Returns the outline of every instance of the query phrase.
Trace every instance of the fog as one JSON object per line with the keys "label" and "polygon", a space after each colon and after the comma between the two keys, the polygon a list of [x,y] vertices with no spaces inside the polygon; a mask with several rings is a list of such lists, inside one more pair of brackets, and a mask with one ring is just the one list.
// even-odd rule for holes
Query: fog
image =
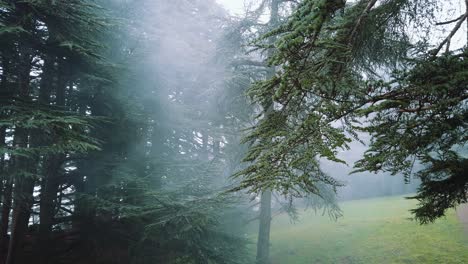
{"label": "fog", "polygon": [[[234,0],[101,0],[45,1],[0,1],[0,194],[0,263],[79,264],[183,264],[430,263],[464,263],[468,256],[468,208],[466,204],[467,132],[466,44],[468,19],[464,1],[453,0],[429,10],[413,1],[335,1],[333,6],[326,1]],[[344,91],[329,88],[323,72],[333,73]],[[427,66],[429,75],[411,71]],[[431,77],[448,66],[455,65],[440,76]],[[366,19],[377,19],[383,24],[367,24]],[[371,109],[370,114],[354,113]],[[352,17],[356,9],[363,15]]]}
{"label": "fog", "polygon": [[[208,152],[213,152],[213,145],[218,140],[223,152],[239,142],[228,142],[228,137],[237,140],[243,135],[242,130],[248,126],[248,122],[243,124],[230,119],[230,111],[238,111],[230,101],[229,95],[233,79],[229,64],[231,59],[224,46],[226,34],[225,29],[231,22],[227,12],[237,15],[248,6],[236,1],[225,1],[224,6],[218,6],[207,1],[184,4],[184,10],[171,10],[172,4],[160,3],[156,6],[148,5],[144,36],[147,47],[137,47],[135,52],[143,52],[140,63],[145,64],[140,79],[143,89],[136,90],[147,100],[147,111],[154,111],[156,125],[171,135],[171,140],[177,141],[179,154],[184,159],[196,159],[205,154],[210,161],[215,158],[213,153],[199,154],[196,147],[184,145],[195,139],[195,144],[203,144],[202,139],[206,136]],[[387,173],[365,173],[351,174],[354,162],[360,159],[366,149],[365,143],[353,142],[349,150],[340,152],[339,157],[346,161],[347,165],[323,160],[323,168],[327,173],[343,182],[345,186],[339,189],[337,196],[340,200],[346,200],[382,196],[414,193],[418,185],[418,179],[405,181],[402,175],[391,176]],[[247,108],[249,103],[242,91],[235,96],[241,99]],[[226,177],[234,172],[224,168],[225,185],[232,184]],[[365,142],[369,142],[367,134],[360,135]],[[236,167],[241,165],[238,159],[239,164],[226,164],[225,166]],[[164,121],[157,120],[162,110]],[[246,57],[246,54],[239,53],[233,57]],[[172,179],[164,175],[163,183]],[[243,154],[238,152],[235,156]]]}
{"label": "fog", "polygon": [[[173,7],[173,4],[160,3],[155,7],[148,7],[149,12],[145,18],[149,39],[146,53],[141,59],[147,64],[142,74],[143,86],[148,86],[147,90],[138,90],[148,99],[149,111],[155,111],[156,128],[166,131],[170,136],[161,144],[170,146],[175,153],[163,153],[157,154],[170,158],[170,167],[163,164],[158,165],[164,172],[160,183],[167,188],[180,188],[175,186],[195,179],[198,185],[200,177],[210,181],[210,188],[226,189],[236,185],[237,179],[229,177],[245,165],[241,161],[247,146],[241,144],[240,140],[245,134],[244,129],[256,123],[250,119],[257,110],[245,94],[249,86],[257,79],[265,78],[264,74],[256,68],[236,66],[239,60],[263,61],[265,53],[250,52],[240,38],[244,35],[248,38],[258,36],[255,30],[249,32],[242,28],[242,15],[251,12],[257,5],[231,0],[217,0],[218,5],[212,1],[194,1],[181,3],[182,10]],[[344,185],[324,203],[320,197],[293,198],[276,193],[272,202],[273,228],[271,232],[292,232],[290,224],[281,223],[283,217],[288,218],[291,222],[307,224],[310,216],[302,216],[303,209],[309,208],[319,220],[326,211],[331,212],[324,221],[340,223],[342,217],[346,219],[352,218],[347,201],[393,197],[400,197],[394,203],[404,202],[404,197],[414,196],[421,182],[417,177],[406,178],[401,174],[392,175],[388,172],[366,172],[352,173],[354,163],[362,158],[370,142],[370,135],[361,132],[358,137],[362,142],[354,141],[350,143],[349,150],[341,150],[337,157],[344,160],[346,164],[337,163],[324,159],[320,162],[325,173],[340,181]],[[240,194],[242,200],[237,206],[245,217],[239,225],[247,223],[255,241],[259,216],[261,195],[244,195]],[[192,168],[180,169],[186,166],[199,166],[200,162],[209,169],[200,172]],[[258,16],[264,24],[269,18],[268,12]],[[421,170],[422,166],[417,161],[414,165],[414,171]],[[289,248],[287,254],[296,255],[296,248]],[[365,217],[380,217],[379,212],[372,216],[364,216],[359,221],[367,221]],[[464,39],[462,35],[458,35],[454,45]],[[344,211],[337,213],[337,208],[344,204]],[[318,263],[338,263],[331,260],[327,261]],[[151,32],[153,27],[158,27],[157,32]],[[356,263],[352,261],[339,263]],[[384,203],[380,206],[389,206]]]}

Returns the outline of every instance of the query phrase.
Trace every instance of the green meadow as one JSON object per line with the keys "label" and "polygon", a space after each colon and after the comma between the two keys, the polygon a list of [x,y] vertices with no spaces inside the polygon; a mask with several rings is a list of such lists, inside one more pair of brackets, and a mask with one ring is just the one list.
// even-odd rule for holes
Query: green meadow
{"label": "green meadow", "polygon": [[459,263],[468,263],[468,236],[459,222],[454,211],[450,211],[447,216],[432,224],[422,226],[409,219],[411,216],[409,210],[415,206],[415,201],[400,196],[342,202],[341,206],[343,213],[343,217],[334,222],[325,215],[317,214],[311,210],[301,211],[299,222],[292,223],[287,215],[280,215],[273,218],[271,236],[271,256],[272,264],[304,264],[337,263],[349,264],[360,263]]}

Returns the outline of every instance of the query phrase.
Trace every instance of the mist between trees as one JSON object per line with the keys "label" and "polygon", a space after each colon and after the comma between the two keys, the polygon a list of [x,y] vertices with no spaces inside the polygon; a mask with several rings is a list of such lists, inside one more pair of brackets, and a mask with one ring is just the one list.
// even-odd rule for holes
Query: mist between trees
{"label": "mist between trees", "polygon": [[[339,201],[405,194],[419,202],[412,212],[416,221],[426,225],[445,215],[447,211],[467,201],[468,180],[467,141],[468,55],[466,48],[467,10],[464,1],[453,1],[453,6],[436,1],[394,0],[327,1],[323,0],[263,0],[248,2],[244,13],[233,16],[214,0],[0,0],[0,190],[1,194],[0,263],[12,264],[33,263],[270,263],[270,220],[279,212],[298,219],[297,209],[306,207],[328,214],[331,222],[343,215]],[[258,240],[253,242],[251,224],[259,225]],[[251,253],[256,242],[257,256]]]}

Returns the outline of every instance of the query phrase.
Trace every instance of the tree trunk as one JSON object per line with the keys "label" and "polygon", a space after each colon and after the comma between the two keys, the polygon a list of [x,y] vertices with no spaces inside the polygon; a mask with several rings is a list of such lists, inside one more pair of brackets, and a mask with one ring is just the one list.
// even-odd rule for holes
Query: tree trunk
{"label": "tree trunk", "polygon": [[202,149],[200,157],[201,157],[202,161],[208,161],[209,157],[209,145],[208,140],[209,142],[208,133],[206,130],[202,130]]}
{"label": "tree trunk", "polygon": [[[32,195],[28,195],[33,192],[34,184],[31,180],[17,181],[18,188],[15,188],[15,205],[13,211],[13,220],[11,236],[8,250],[8,254],[6,263],[8,264],[21,263],[21,258],[24,254],[24,248],[25,236],[27,232],[31,210],[32,202]],[[26,194],[25,196],[21,196],[21,193]]]}
{"label": "tree trunk", "polygon": [[58,157],[51,157],[47,162],[47,167],[45,171],[47,173],[47,177],[42,184],[40,202],[40,210],[39,217],[40,215],[39,234],[39,242],[40,256],[39,263],[45,264],[50,262],[51,254],[52,250],[51,246],[52,229],[54,221],[56,205],[55,202],[59,188],[58,173],[60,166],[60,161]]}
{"label": "tree trunk", "polygon": [[2,203],[3,201],[2,208],[1,216],[0,231],[0,263],[4,263],[7,253],[9,239],[8,238],[8,233],[10,213],[12,204],[12,184],[11,177],[8,176],[5,185],[4,189]]}
{"label": "tree trunk", "polygon": [[[257,245],[257,255],[256,260],[258,264],[270,264],[269,256],[270,240],[271,216],[271,205],[272,195],[271,190],[267,190],[262,193],[261,197],[260,206],[260,214],[259,231]],[[278,24],[279,20],[279,6],[280,0],[272,0],[270,8],[271,14],[269,25],[271,28],[275,28]],[[267,72],[267,78],[272,78],[275,73],[275,68],[270,67]],[[273,105],[273,101],[271,103],[266,111],[266,115],[270,114],[274,110]],[[274,38],[270,38],[269,41],[270,44],[274,44],[275,40]],[[268,52],[268,58],[272,55],[271,51]]]}
{"label": "tree trunk", "polygon": [[[23,175],[18,175],[14,180],[15,183],[14,188],[14,199],[13,214],[11,234],[6,264],[21,263],[21,258],[24,254],[23,249],[25,236],[28,229],[30,215],[31,213],[31,208],[33,204],[33,199],[34,179]],[[27,140],[28,132],[24,129],[17,129],[15,134],[16,146],[22,148],[26,147],[28,143]],[[22,169],[31,167],[27,159],[17,156],[14,162],[16,167]]]}
{"label": "tree trunk", "polygon": [[261,196],[259,229],[257,245],[257,256],[256,258],[257,264],[270,264],[269,258],[270,238],[271,214],[271,198],[272,196],[271,191],[268,190],[263,192]]}
{"label": "tree trunk", "polygon": [[[26,172],[32,172],[34,167],[29,158],[19,156],[15,157],[11,156],[15,166],[12,172],[16,174],[14,178],[13,201],[13,214],[11,234],[8,250],[6,264],[21,263],[21,258],[24,254],[23,250],[26,232],[28,231],[29,220],[33,203],[34,178],[26,176],[23,174],[17,174],[14,170]],[[30,96],[30,75],[32,67],[33,49],[26,35],[19,35],[18,48],[18,80],[16,86],[18,90],[14,92],[22,99],[27,101]],[[29,130],[18,126],[15,130],[13,148],[28,148],[29,144]],[[23,3],[16,3],[16,11],[20,22],[25,30],[33,31],[33,22]]]}
{"label": "tree trunk", "polygon": [[[7,170],[6,161],[3,156],[0,159],[0,171],[2,175],[3,175],[1,179],[2,183],[1,185],[2,193],[1,200],[2,198],[2,207],[0,225],[0,263],[4,263],[6,255],[8,242],[8,235],[9,219],[11,207],[12,191],[12,185],[11,178]],[[0,138],[2,147],[5,147],[5,128],[1,128],[0,134]]]}
{"label": "tree trunk", "polygon": [[216,139],[215,137],[213,144],[213,152],[214,158],[219,158],[219,156],[221,153],[221,146],[220,139]]}
{"label": "tree trunk", "polygon": [[[6,256],[7,247],[8,243],[8,234],[9,219],[11,207],[11,199],[12,185],[10,176],[7,170],[7,162],[4,157],[4,154],[0,159],[0,173],[2,174],[1,181],[1,193],[2,207],[0,223],[0,263],[4,263]],[[2,74],[0,80],[0,96],[4,96],[6,98],[0,98],[0,102],[5,101],[5,104],[9,99],[9,90],[8,79],[10,72],[10,59],[5,56],[2,56]],[[7,127],[0,127],[0,144],[1,148],[6,147],[6,131]],[[11,53],[11,50],[5,50],[1,52],[7,52]],[[3,119],[4,113],[0,113]]]}
{"label": "tree trunk", "polygon": [[[39,243],[40,255],[39,263],[45,264],[49,263],[52,256],[52,252],[50,247],[51,243],[52,231],[56,209],[57,205],[55,203],[59,189],[60,183],[60,169],[64,158],[64,154],[58,154],[54,155],[51,155],[44,160],[44,178],[42,179],[40,201],[40,206]],[[44,74],[41,84],[41,90],[44,89],[44,93],[42,97],[41,103],[46,104],[50,104],[50,87],[54,87],[56,91],[56,106],[65,107],[65,94],[67,82],[66,78],[68,74],[65,70],[65,63],[63,60],[59,65],[59,69],[57,73],[57,83],[53,86],[53,82],[55,58],[49,56],[48,65],[45,65]],[[46,144],[53,143],[56,139],[52,138],[49,142],[44,141],[39,143]]]}
{"label": "tree trunk", "polygon": [[[0,263],[4,263],[6,256],[7,247],[8,243],[8,233],[10,210],[11,210],[12,188],[11,176],[9,174],[7,170],[7,166],[6,161],[3,155],[0,159],[0,173],[2,174],[1,181],[1,191],[2,207],[0,225]],[[1,147],[6,147],[5,139],[6,137],[6,128],[2,126],[0,133]]]}

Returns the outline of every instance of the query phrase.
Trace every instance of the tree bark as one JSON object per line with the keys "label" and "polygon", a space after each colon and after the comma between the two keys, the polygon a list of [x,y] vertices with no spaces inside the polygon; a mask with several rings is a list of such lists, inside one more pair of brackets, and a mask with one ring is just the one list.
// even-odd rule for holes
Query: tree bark
{"label": "tree bark", "polygon": [[[52,252],[50,247],[52,235],[52,226],[53,228],[55,214],[57,205],[55,203],[59,189],[60,181],[60,169],[64,158],[64,154],[58,154],[54,155],[51,155],[44,160],[44,178],[42,179],[40,199],[40,206],[39,243],[40,255],[39,263],[45,264],[49,263],[52,256]],[[48,64],[44,71],[44,75],[41,84],[41,90],[44,89],[44,93],[42,97],[41,103],[46,104],[50,104],[50,87],[54,87],[56,91],[56,106],[65,107],[65,94],[67,82],[66,77],[67,73],[63,70],[64,66],[64,62],[59,63],[59,69],[56,75],[54,70],[55,58],[51,57],[50,56]],[[57,75],[57,81],[56,85],[52,85],[53,80],[52,76]],[[52,138],[49,142],[44,141],[43,143],[47,144],[52,143],[55,139]]]}
{"label": "tree bark", "polygon": [[[21,263],[21,259],[24,254],[23,250],[26,232],[28,231],[29,220],[33,203],[34,178],[20,174],[16,174],[14,178],[13,201],[13,214],[11,234],[6,261],[7,264]],[[28,36],[25,34],[19,36],[18,45],[18,68],[17,91],[14,93],[24,100],[30,99],[30,75],[32,67],[33,49],[30,42],[28,40]],[[16,3],[16,11],[20,22],[25,30],[33,30],[33,23],[26,6],[22,3]],[[27,128],[16,127],[14,137],[14,148],[27,148],[29,144],[29,132]],[[32,172],[33,167],[29,158],[12,156],[13,161],[15,166],[14,170],[26,172]]]}
{"label": "tree bark", "polygon": [[4,189],[2,203],[3,201],[2,208],[1,216],[0,231],[0,263],[4,263],[7,253],[9,239],[8,234],[9,222],[10,214],[12,203],[12,184],[11,177],[8,176],[5,185]]}
{"label": "tree bark", "polygon": [[209,154],[208,156],[209,151],[208,132],[205,130],[204,130],[200,133],[202,133],[202,146],[201,157],[202,161],[207,161],[209,158]]}
{"label": "tree bark", "polygon": [[[14,198],[13,214],[11,234],[6,264],[21,263],[21,258],[23,255],[23,249],[25,236],[28,229],[30,215],[31,213],[31,208],[33,204],[33,198],[34,180],[30,177],[26,177],[23,175],[17,175],[14,180],[15,181],[13,200]],[[16,146],[23,148],[27,147],[28,143],[27,141],[28,133],[26,129],[17,129],[15,135],[15,139],[17,142]],[[26,168],[26,169],[31,167],[27,159],[20,157],[16,157],[14,162],[16,167],[21,169]]]}
{"label": "tree bark", "polygon": [[[271,205],[272,195],[271,190],[267,190],[262,193],[261,197],[260,208],[260,214],[259,231],[257,245],[257,255],[256,260],[258,264],[269,264],[270,262],[269,256],[270,240],[271,216]],[[274,28],[278,25],[279,19],[279,8],[280,0],[272,0],[270,7],[271,15],[269,23],[270,27]],[[275,69],[271,67],[267,69],[267,79],[273,77],[275,73]],[[266,111],[266,115],[274,111],[273,106],[273,102],[271,102]],[[272,44],[275,42],[275,38],[270,38],[268,43]],[[271,51],[268,52],[268,58],[272,55]]]}
{"label": "tree bark", "polygon": [[257,264],[269,264],[270,262],[269,258],[270,238],[271,214],[271,199],[272,195],[270,190],[268,190],[263,192],[261,196],[260,211],[260,217],[258,238],[257,245],[257,254],[256,258]]}
{"label": "tree bark", "polygon": [[[0,263],[4,263],[6,256],[7,247],[8,243],[8,234],[9,219],[11,207],[11,191],[12,186],[11,179],[8,173],[7,168],[7,162],[4,157],[4,154],[0,158],[0,162],[1,186],[0,188],[1,192],[2,208],[0,222]],[[9,57],[2,55],[2,74],[0,80],[0,96],[4,96],[6,98],[0,98],[0,100],[4,100],[6,103],[9,99],[9,82],[8,78],[10,74],[10,68],[11,62]],[[6,135],[7,127],[0,127],[0,147],[6,147]],[[13,52],[9,49],[5,49],[1,51],[4,53],[10,53]],[[4,117],[4,113],[0,113],[1,116]]]}
{"label": "tree bark", "polygon": [[[0,159],[0,173],[2,174],[1,181],[1,187],[2,193],[1,197],[2,201],[2,207],[0,225],[0,263],[4,263],[6,255],[8,242],[8,235],[9,219],[11,207],[12,191],[12,184],[10,175],[8,173],[7,168],[6,161],[3,156]],[[2,126],[0,133],[1,146],[5,148],[5,135],[6,129]]]}

